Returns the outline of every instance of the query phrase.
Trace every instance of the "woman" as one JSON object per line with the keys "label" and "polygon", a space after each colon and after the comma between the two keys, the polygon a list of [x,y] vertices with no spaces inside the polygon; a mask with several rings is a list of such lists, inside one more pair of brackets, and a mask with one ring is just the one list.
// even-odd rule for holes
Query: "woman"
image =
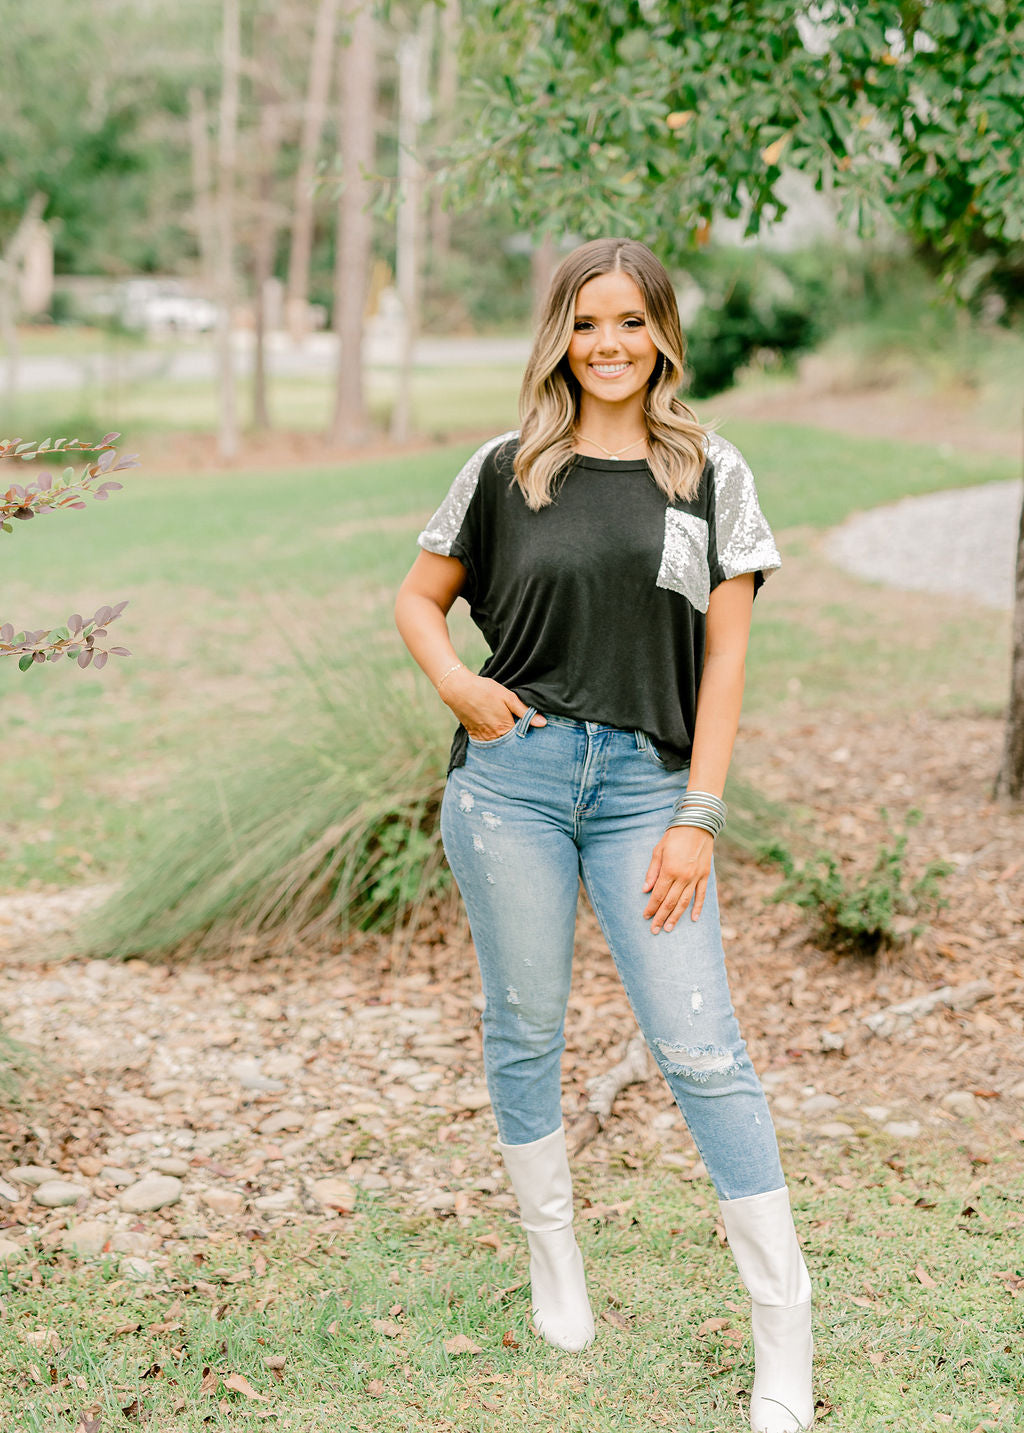
{"label": "woman", "polygon": [[[787,1433],[812,1423],[810,1281],[796,1239],[770,1113],[732,1011],[724,965],[712,856],[726,813],[721,799],[739,718],[753,596],[780,560],[747,467],[735,447],[705,430],[675,394],[683,378],[684,345],[671,279],[650,250],[634,240],[608,239],[586,243],[567,256],[554,276],[522,384],[519,431],[494,437],[469,459],[419,539],[420,551],[397,596],[395,621],[410,651],[458,718],[440,819],[444,848],[467,908],[482,978],[484,1062],[502,1153],[528,1237],[534,1326],[555,1347],[579,1351],[595,1337],[582,1260],[572,1229],[572,1192],[561,1112],[560,1064],[581,875],[641,1028],[678,1103],[716,1188],[729,1243],[751,1298],[756,1365],[750,1416],[754,1433]],[[463,666],[449,639],[445,614],[461,594],[493,652],[478,675]]]}

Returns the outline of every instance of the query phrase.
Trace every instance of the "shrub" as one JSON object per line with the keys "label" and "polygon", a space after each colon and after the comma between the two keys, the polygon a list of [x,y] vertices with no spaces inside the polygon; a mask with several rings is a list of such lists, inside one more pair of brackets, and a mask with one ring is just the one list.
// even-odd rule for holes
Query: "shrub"
{"label": "shrub", "polygon": [[123,957],[146,953],[208,950],[247,938],[285,946],[329,933],[391,929],[403,944],[412,938],[427,900],[442,890],[449,880],[437,831],[452,718],[424,677],[392,667],[370,653],[349,653],[310,672],[321,700],[300,733],[280,731],[256,749],[245,747],[228,773],[202,772],[159,820],[158,833],[143,851],[127,881],[85,928],[85,944],[93,953]]}
{"label": "shrub", "polygon": [[[785,878],[771,898],[774,902],[787,901],[811,912],[817,921],[816,937],[823,945],[841,952],[873,954],[923,929],[911,919],[945,906],[938,883],[954,869],[945,861],[931,861],[918,879],[908,886],[904,862],[909,829],[920,821],[922,813],[914,808],[907,813],[904,829],[897,834],[889,826],[890,840],[879,844],[870,871],[861,878],[844,875],[835,856],[822,850],[810,861],[798,865],[785,845],[777,844],[762,849],[761,858],[781,865]],[[888,815],[883,807],[881,814],[888,828]]]}

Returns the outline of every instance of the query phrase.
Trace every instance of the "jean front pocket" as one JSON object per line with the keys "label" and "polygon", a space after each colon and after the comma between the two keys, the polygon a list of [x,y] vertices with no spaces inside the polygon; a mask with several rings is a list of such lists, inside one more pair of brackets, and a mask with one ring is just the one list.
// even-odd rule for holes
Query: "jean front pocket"
{"label": "jean front pocket", "polygon": [[528,707],[524,713],[513,725],[509,730],[492,739],[479,739],[474,737],[467,732],[468,741],[472,746],[483,749],[490,749],[505,743],[514,736],[525,737],[532,719],[537,712],[536,707]]}
{"label": "jean front pocket", "polygon": [[638,750],[644,755],[649,762],[659,770],[666,772],[670,770],[658,752],[651,738],[642,729],[636,729],[634,733]]}

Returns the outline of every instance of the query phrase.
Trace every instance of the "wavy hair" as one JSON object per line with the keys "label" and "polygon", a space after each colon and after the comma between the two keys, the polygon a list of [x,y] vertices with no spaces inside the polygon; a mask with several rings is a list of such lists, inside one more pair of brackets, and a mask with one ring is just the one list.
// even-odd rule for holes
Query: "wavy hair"
{"label": "wavy hair", "polygon": [[667,271],[648,246],[627,238],[608,238],[586,242],[567,255],[555,272],[544,304],[519,395],[520,433],[512,469],[530,510],[538,510],[553,501],[555,478],[573,457],[573,432],[579,417],[581,387],[570,369],[567,353],[574,330],[577,291],[590,279],[618,270],[630,276],[643,294],[646,325],[659,353],[644,399],[650,469],[658,486],[670,500],[691,499],[697,491],[705,459],[707,430],[676,393],[684,377],[685,347],[675,294]]}

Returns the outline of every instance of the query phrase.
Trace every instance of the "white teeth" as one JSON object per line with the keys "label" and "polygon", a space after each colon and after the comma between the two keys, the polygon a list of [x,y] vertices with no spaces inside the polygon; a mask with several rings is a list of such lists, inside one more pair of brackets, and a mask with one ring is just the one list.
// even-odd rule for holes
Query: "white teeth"
{"label": "white teeth", "polygon": [[630,366],[627,362],[622,364],[604,365],[591,365],[596,372],[607,374],[623,372]]}

